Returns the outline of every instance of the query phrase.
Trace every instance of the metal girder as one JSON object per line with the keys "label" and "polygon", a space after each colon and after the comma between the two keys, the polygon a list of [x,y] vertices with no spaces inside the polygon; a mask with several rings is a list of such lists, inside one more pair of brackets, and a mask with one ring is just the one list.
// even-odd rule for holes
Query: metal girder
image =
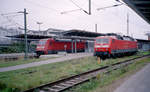
{"label": "metal girder", "polygon": [[132,9],[140,16],[146,21],[150,24],[150,0],[122,0]]}
{"label": "metal girder", "polygon": [[150,4],[150,1],[148,0],[136,0],[132,1],[134,4]]}
{"label": "metal girder", "polygon": [[143,11],[142,13],[146,14],[150,14],[150,12]]}

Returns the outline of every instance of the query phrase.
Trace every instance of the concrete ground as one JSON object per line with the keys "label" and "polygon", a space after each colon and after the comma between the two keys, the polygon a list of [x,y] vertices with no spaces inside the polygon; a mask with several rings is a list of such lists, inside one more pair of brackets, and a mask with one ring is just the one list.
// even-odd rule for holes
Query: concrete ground
{"label": "concrete ground", "polygon": [[47,64],[58,62],[62,62],[67,60],[76,59],[88,56],[92,56],[94,54],[92,53],[77,53],[75,54],[70,54],[62,55],[64,54],[60,55],[52,55],[54,56],[51,55],[41,56],[41,58],[48,57],[58,57],[56,58],[47,60],[38,62],[34,62],[26,64],[19,65],[13,66],[8,67],[0,68],[0,72],[12,71],[13,70],[22,69],[31,67],[38,66],[42,65]]}
{"label": "concrete ground", "polygon": [[150,92],[150,64],[148,64],[148,65],[134,75],[132,76],[126,81],[117,88],[114,92]]}

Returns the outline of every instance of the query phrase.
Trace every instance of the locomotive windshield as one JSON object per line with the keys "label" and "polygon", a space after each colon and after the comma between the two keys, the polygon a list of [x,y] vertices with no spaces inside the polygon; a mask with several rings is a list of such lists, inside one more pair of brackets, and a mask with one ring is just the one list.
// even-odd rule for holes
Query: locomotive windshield
{"label": "locomotive windshield", "polygon": [[39,40],[39,45],[45,45],[46,41],[45,40],[41,40],[40,42]]}
{"label": "locomotive windshield", "polygon": [[109,43],[109,39],[107,38],[103,38],[99,39],[96,39],[96,43],[101,44],[108,44]]}

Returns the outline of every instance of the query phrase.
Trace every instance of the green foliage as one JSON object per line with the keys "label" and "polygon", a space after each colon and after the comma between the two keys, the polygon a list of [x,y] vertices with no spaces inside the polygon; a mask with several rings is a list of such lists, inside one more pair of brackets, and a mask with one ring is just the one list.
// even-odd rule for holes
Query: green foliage
{"label": "green foliage", "polygon": [[121,68],[121,72],[122,74],[127,72],[127,68]]}
{"label": "green foliage", "polygon": [[17,53],[24,52],[24,43],[14,43],[10,46],[6,47],[0,47],[0,54],[7,53]]}
{"label": "green foliage", "polygon": [[[0,47],[0,54],[7,53],[20,53],[25,51],[25,44],[22,42],[18,43],[14,43],[10,46],[6,47]],[[36,46],[37,45],[32,45],[29,47],[31,50],[35,50]]]}
{"label": "green foliage", "polygon": [[12,49],[9,47],[0,47],[0,54],[6,53],[10,53],[14,52],[13,49]]}
{"label": "green foliage", "polygon": [[20,92],[20,90],[16,88],[7,88],[0,90],[0,92]]}
{"label": "green foliage", "polygon": [[[107,92],[108,90],[107,91],[107,86],[112,83],[114,82],[112,81],[118,80],[122,77],[131,72],[135,71],[135,69],[140,68],[147,64],[149,62],[150,58],[146,58],[146,59],[141,60],[130,65],[126,67],[121,67],[123,68],[113,71],[112,71],[108,74],[98,74],[96,77],[96,79],[92,79],[94,80],[88,82],[75,87],[69,90],[72,90],[70,91],[72,92],[101,92],[99,91],[103,92]],[[65,92],[71,92],[69,91],[67,91]]]}
{"label": "green foliage", "polygon": [[[14,71],[4,72],[0,72],[0,83],[6,84],[7,86],[7,88],[19,88],[21,91],[38,86],[43,84],[47,84],[47,83],[55,81],[59,79],[65,78],[70,76],[73,75],[88,71],[88,70],[92,70],[102,66],[112,64],[109,62],[113,62],[113,63],[126,60],[130,58],[133,58],[137,56],[134,56],[128,57],[113,59],[107,59],[101,62],[101,64],[97,64],[97,60],[96,58],[91,56],[92,57],[85,57],[80,59],[76,59],[63,62],[59,62],[55,63],[42,65],[37,67],[33,67],[25,69],[16,70]],[[105,85],[111,82],[106,82],[109,80],[112,82],[116,76],[117,73],[117,78],[120,74],[124,74],[121,72],[126,72],[126,70],[124,71],[123,69],[122,71],[120,70],[121,71],[114,73],[116,74],[112,76],[114,77],[105,76],[107,75],[101,74],[97,75],[97,78],[95,83],[90,83],[86,86],[84,88],[88,90],[95,88],[98,83],[98,85],[101,84],[101,85],[103,84]],[[82,90],[80,85],[80,90],[74,91],[77,92],[88,92],[83,89],[83,91],[79,91]],[[150,61],[149,59],[146,61]],[[94,80],[89,80],[92,81]],[[5,90],[4,92],[6,92]]]}
{"label": "green foliage", "polygon": [[0,92],[19,92],[21,91],[17,88],[9,88],[5,85],[7,84],[4,84],[0,83]]}
{"label": "green foliage", "polygon": [[25,44],[23,43],[14,43],[12,47],[9,47],[15,51],[13,52],[19,53],[20,52],[24,52]]}

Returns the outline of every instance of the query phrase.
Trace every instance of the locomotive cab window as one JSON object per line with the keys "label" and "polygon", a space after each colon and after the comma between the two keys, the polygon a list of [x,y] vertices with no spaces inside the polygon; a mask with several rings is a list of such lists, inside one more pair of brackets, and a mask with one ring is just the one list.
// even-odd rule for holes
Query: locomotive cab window
{"label": "locomotive cab window", "polygon": [[39,45],[45,45],[46,41],[42,40],[44,41],[39,41]]}
{"label": "locomotive cab window", "polygon": [[103,38],[99,39],[96,39],[96,43],[101,44],[108,44],[109,43],[109,39],[107,38]]}

